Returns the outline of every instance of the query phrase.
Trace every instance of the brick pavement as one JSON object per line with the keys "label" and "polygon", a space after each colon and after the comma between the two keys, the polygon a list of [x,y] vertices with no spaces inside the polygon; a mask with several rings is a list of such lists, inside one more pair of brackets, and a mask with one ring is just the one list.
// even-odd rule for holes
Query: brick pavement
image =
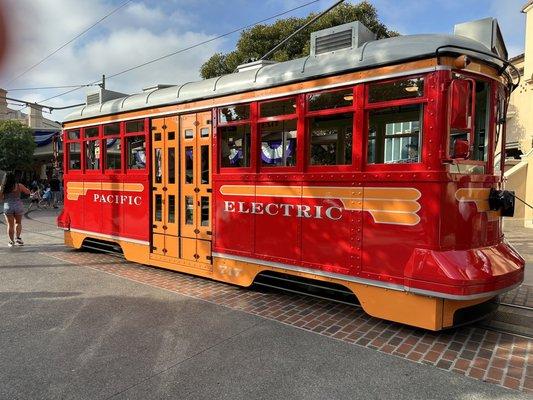
{"label": "brick pavement", "polygon": [[[149,285],[284,323],[295,327],[406,359],[516,390],[533,393],[533,341],[522,337],[490,331],[471,326],[435,333],[409,327],[373,318],[354,307],[294,294],[241,288],[188,275],[127,262],[112,255],[73,251],[58,251],[45,254],[63,261],[90,268]],[[517,292],[516,299],[521,299],[522,293]]]}

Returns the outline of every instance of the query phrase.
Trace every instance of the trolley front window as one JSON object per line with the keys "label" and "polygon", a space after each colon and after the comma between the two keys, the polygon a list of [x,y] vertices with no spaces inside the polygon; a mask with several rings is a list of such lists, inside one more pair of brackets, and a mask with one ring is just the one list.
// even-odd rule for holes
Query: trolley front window
{"label": "trolley front window", "polygon": [[486,174],[486,163],[490,159],[493,146],[490,142],[491,138],[490,131],[490,82],[472,78],[465,75],[454,74],[454,78],[450,86],[450,106],[449,159],[454,165],[449,167],[451,172],[466,174]]}

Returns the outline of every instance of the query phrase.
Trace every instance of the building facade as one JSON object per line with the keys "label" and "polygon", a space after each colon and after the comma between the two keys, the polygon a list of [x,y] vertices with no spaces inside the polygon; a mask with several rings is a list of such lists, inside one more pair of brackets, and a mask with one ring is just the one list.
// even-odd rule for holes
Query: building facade
{"label": "building facade", "polygon": [[[529,0],[522,8],[522,12],[526,14],[525,46],[524,53],[512,58],[511,61],[518,70],[520,75],[520,84],[511,95],[507,118],[505,173],[507,189],[515,191],[516,196],[530,204],[533,204],[533,0]],[[533,210],[518,200],[516,206],[515,218],[524,220],[524,225],[533,228]]]}

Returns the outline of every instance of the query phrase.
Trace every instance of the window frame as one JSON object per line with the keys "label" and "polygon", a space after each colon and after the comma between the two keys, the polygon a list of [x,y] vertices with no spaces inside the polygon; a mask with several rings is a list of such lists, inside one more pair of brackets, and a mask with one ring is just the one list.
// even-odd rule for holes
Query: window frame
{"label": "window frame", "polygon": [[123,122],[118,122],[119,126],[119,133],[112,135],[105,135],[105,126],[111,124],[118,123],[116,122],[110,122],[112,123],[102,124],[102,145],[109,139],[118,139],[120,146],[120,150],[121,168],[117,169],[107,169],[107,152],[108,150],[107,145],[103,146],[104,158],[103,167],[104,175],[115,175],[124,173],[124,150],[123,127]]}
{"label": "window frame", "polygon": [[[148,118],[137,118],[125,121],[122,121],[120,127],[122,148],[121,155],[122,169],[126,175],[146,175],[150,174],[151,166],[151,152],[150,139],[148,134],[150,123],[150,119]],[[127,138],[132,137],[144,137],[145,145],[145,154],[146,160],[144,169],[130,169],[127,162],[127,157],[129,153],[129,149],[127,147]],[[132,132],[126,133],[126,124],[129,122],[140,121],[141,119],[144,122],[143,131]]]}
{"label": "window frame", "polygon": [[[103,168],[103,158],[102,135],[102,124],[95,127],[98,129],[98,136],[95,136],[86,138],[85,133],[85,129],[94,129],[95,126],[88,126],[81,129],[82,134],[81,135],[83,143],[83,158],[82,162],[83,166],[83,173],[87,175],[95,175],[102,174]],[[96,142],[99,141],[100,153],[100,163],[99,168],[95,169],[91,169],[87,168],[87,152],[88,148],[87,146],[89,142]]]}
{"label": "window frame", "polygon": [[[429,102],[429,92],[428,87],[431,83],[427,82],[432,78],[431,74],[418,74],[372,81],[364,83],[364,95],[363,118],[364,120],[362,133],[363,143],[361,150],[362,154],[363,171],[375,171],[418,170],[424,165],[427,158],[425,140],[428,130],[428,123],[429,115],[426,109]],[[373,111],[393,107],[415,105],[421,105],[422,116],[420,120],[419,155],[420,161],[412,163],[376,163],[370,164],[368,161],[370,112]],[[411,98],[390,100],[370,103],[369,98],[370,85],[379,84],[383,84],[417,78],[424,79],[424,91],[422,96]]]}
{"label": "window frame", "polygon": [[[257,160],[259,152],[255,150],[258,148],[258,141],[257,137],[258,133],[258,126],[257,122],[258,110],[258,103],[256,100],[255,102],[237,103],[224,106],[220,106],[215,108],[217,144],[216,156],[217,164],[217,171],[221,174],[236,174],[255,173],[257,170]],[[223,167],[221,163],[222,159],[221,155],[222,145],[222,134],[221,129],[227,127],[245,125],[250,125],[250,162],[248,167]],[[237,105],[250,106],[250,118],[245,120],[241,120],[221,123],[219,120],[219,110],[224,107],[238,106]]]}
{"label": "window frame", "polygon": [[[357,105],[357,89],[359,85],[350,85],[348,86],[310,92],[304,94],[303,97],[302,111],[303,123],[305,127],[304,132],[305,139],[301,147],[304,147],[304,154],[303,158],[305,167],[305,171],[312,172],[353,172],[358,165],[357,149],[358,143],[356,139],[357,134],[358,116],[359,113]],[[310,124],[310,119],[315,117],[330,116],[338,114],[347,114],[352,113],[352,147],[351,162],[348,164],[324,165],[311,165],[310,160],[311,135]],[[308,100],[310,96],[317,94],[349,90],[350,88],[352,92],[352,105],[339,108],[310,111],[308,109],[309,104]]]}
{"label": "window frame", "polygon": [[[65,153],[64,156],[64,161],[66,168],[66,174],[83,174],[83,169],[84,163],[82,153],[83,155],[83,143],[81,139],[74,140],[72,139],[65,139],[64,142]],[[70,144],[78,144],[80,148],[80,169],[70,169]],[[69,137],[66,134],[65,137]]]}
{"label": "window frame", "polygon": [[[486,137],[488,141],[487,160],[461,159],[456,159],[452,158],[450,152],[451,130],[450,126],[451,116],[451,91],[446,97],[448,113],[447,120],[446,136],[444,140],[446,160],[452,164],[460,164],[476,166],[483,166],[485,175],[494,173],[494,160],[497,143],[494,143],[495,137],[495,119],[497,118],[495,109],[497,102],[496,94],[498,86],[498,82],[491,78],[483,75],[464,70],[451,70],[450,85],[454,78],[454,74],[461,75],[466,79],[474,81],[474,97],[476,92],[477,81],[482,81],[488,86],[487,93],[487,101],[488,101],[486,122],[487,126]],[[474,118],[472,118],[472,124],[471,131],[468,136],[469,144],[472,148],[474,145],[474,137],[476,130],[477,108],[477,104],[473,106]],[[461,174],[472,175],[468,173],[459,173]],[[453,167],[449,171],[454,172]],[[505,125],[504,131],[505,133],[506,123]]]}
{"label": "window frame", "polygon": [[[257,150],[256,148],[257,165],[260,173],[263,172],[267,173],[286,172],[297,172],[302,170],[302,167],[299,154],[301,153],[301,142],[303,142],[302,138],[300,125],[299,100],[299,95],[291,95],[257,102],[257,118],[255,122],[257,131]],[[294,166],[263,166],[261,159],[261,142],[261,130],[260,126],[262,123],[288,121],[291,120],[296,120],[296,151],[295,156],[296,162]],[[277,102],[286,100],[294,98],[296,107],[295,108],[294,113],[268,117],[260,117],[260,108],[262,104]]]}

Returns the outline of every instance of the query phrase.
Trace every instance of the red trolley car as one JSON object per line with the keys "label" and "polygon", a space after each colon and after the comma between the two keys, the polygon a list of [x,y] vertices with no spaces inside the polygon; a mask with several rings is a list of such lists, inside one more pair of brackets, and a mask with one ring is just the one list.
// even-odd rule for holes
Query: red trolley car
{"label": "red trolley car", "polygon": [[417,35],[374,40],[373,34],[357,22],[314,33],[309,57],[281,63],[260,61],[242,65],[235,74],[176,86],[160,86],[129,96],[103,89],[87,97],[87,105],[67,117],[64,123],[65,208],[57,222],[65,231],[65,243],[79,249],[88,238],[119,244],[128,260],[197,275],[242,286],[250,286],[261,272],[277,273],[341,285],[353,292],[366,312],[374,316],[437,331],[469,320],[471,313],[481,316],[492,298],[522,283],[524,261],[502,238],[502,216],[513,213],[512,195],[504,191],[497,153],[503,154],[506,106],[513,83],[508,71],[507,54],[495,19],[485,19],[455,26],[454,35]]}

